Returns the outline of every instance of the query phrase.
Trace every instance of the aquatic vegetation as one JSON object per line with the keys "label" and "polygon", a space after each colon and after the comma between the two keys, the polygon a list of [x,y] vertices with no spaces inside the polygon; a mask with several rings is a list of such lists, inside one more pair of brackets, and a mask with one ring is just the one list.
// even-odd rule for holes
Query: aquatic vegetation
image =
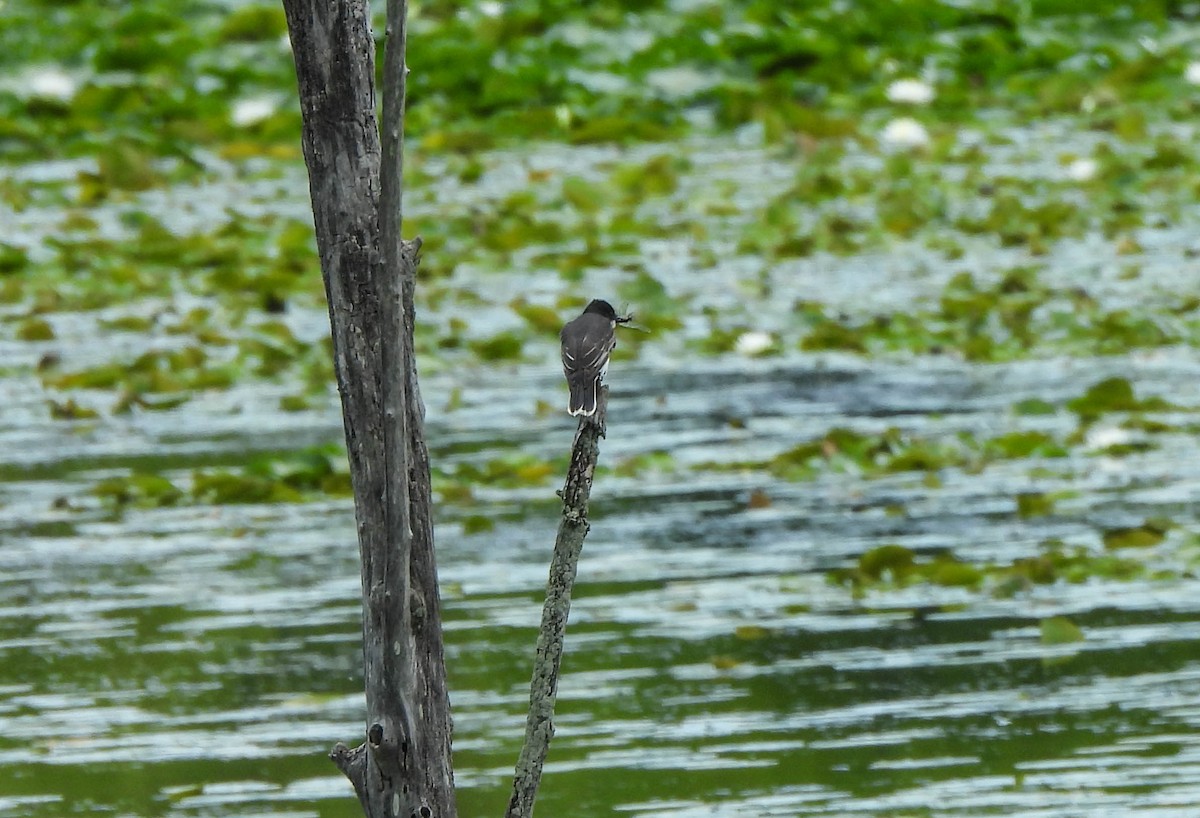
{"label": "aquatic vegetation", "polygon": [[323,446],[290,452],[254,455],[238,468],[199,468],[184,476],[178,464],[171,464],[166,472],[153,469],[150,464],[132,470],[126,475],[103,478],[90,487],[89,494],[100,499],[110,509],[120,512],[128,508],[152,508],[170,506],[309,502],[330,497],[349,497],[351,493],[349,472],[344,453],[339,446]]}
{"label": "aquatic vegetation", "polygon": [[22,271],[29,263],[27,252],[21,248],[7,243],[0,243],[0,275],[7,275]]}
{"label": "aquatic vegetation", "polygon": [[500,487],[515,488],[548,484],[551,478],[565,474],[566,463],[562,456],[550,462],[527,454],[513,453],[492,458],[486,461],[476,462],[462,460],[449,467],[435,465],[433,471],[433,488],[440,493],[476,487]]}
{"label": "aquatic vegetation", "polygon": [[941,553],[920,559],[911,549],[897,545],[883,545],[872,549],[861,556],[855,567],[835,570],[829,573],[829,580],[839,584],[849,584],[860,592],[871,586],[890,585],[904,585],[916,582],[927,582],[938,586],[975,588],[984,582],[986,575],[982,568],[961,561],[949,553]]}
{"label": "aquatic vegetation", "polygon": [[1110,549],[1137,548],[1144,548],[1157,545],[1165,539],[1167,532],[1173,525],[1168,520],[1147,520],[1140,526],[1117,528],[1104,531],[1102,537],[1105,548]]}
{"label": "aquatic vegetation", "polygon": [[509,304],[513,311],[528,323],[530,327],[540,334],[556,338],[562,327],[563,320],[558,310],[544,305],[529,303],[522,297],[514,300]]}
{"label": "aquatic vegetation", "polygon": [[150,508],[176,505],[185,499],[185,493],[174,485],[170,479],[158,474],[139,472],[134,472],[126,476],[107,478],[92,486],[91,493],[103,502],[118,511],[127,507]]}
{"label": "aquatic vegetation", "polygon": [[674,456],[668,451],[661,450],[644,452],[621,459],[612,466],[598,465],[597,474],[609,473],[622,477],[639,478],[654,474],[668,474],[677,469]]}
{"label": "aquatic vegetation", "polygon": [[[850,586],[857,594],[923,583],[936,586],[969,588],[1002,598],[1024,593],[1036,585],[1050,585],[1060,582],[1078,584],[1101,578],[1126,580],[1145,575],[1149,567],[1146,561],[1095,551],[1085,546],[1070,546],[1058,540],[1048,540],[1039,545],[1039,555],[1014,559],[1009,563],[965,562],[949,552],[922,553],[901,545],[885,544],[864,552],[854,564],[829,571],[826,578],[834,584]],[[1125,546],[1105,545],[1106,549]],[[1136,543],[1141,547],[1151,543]]]}
{"label": "aquatic vegetation", "polygon": [[[1148,742],[1169,756],[1186,724],[1141,719],[1158,678],[1129,685],[1130,667],[1188,675],[1188,590],[1200,559],[1189,462],[1198,424],[1189,349],[1200,342],[1200,289],[1185,273],[1195,261],[1196,9],[1158,2],[902,3],[432,1],[413,4],[405,231],[426,241],[417,284],[417,345],[429,422],[451,645],[463,713],[464,812],[479,812],[497,763],[491,726],[525,670],[514,660],[527,635],[509,613],[545,576],[536,531],[554,516],[570,426],[561,409],[555,335],[592,292],[606,293],[648,331],[621,334],[611,430],[614,456],[599,468],[595,572],[580,591],[592,611],[571,660],[601,694],[580,700],[578,754],[602,746],[647,765],[579,764],[547,811],[570,812],[580,788],[624,794],[595,812],[914,811],[911,793],[952,779],[960,757],[986,782],[1013,782]],[[321,283],[302,174],[292,63],[279,4],[6,2],[0,32],[0,219],[0,289],[15,448],[4,464],[10,614],[8,648],[17,726],[45,702],[72,695],[120,718],[91,741],[34,736],[33,753],[56,754],[55,771],[140,731],[125,715],[191,712],[220,727],[265,707],[357,724],[345,687],[355,617],[349,489]],[[271,811],[311,788],[268,789],[258,804],[238,763],[146,771],[107,761],[139,782],[117,806],[97,795],[93,811],[153,814],[162,810]],[[674,724],[736,725],[715,762],[759,771],[715,780],[708,738],[644,745],[644,701]],[[269,730],[260,747],[304,772],[313,749],[273,746]],[[89,806],[67,797],[13,807],[40,816]],[[944,734],[933,736],[927,708],[940,695],[954,699]],[[814,788],[768,777],[795,768],[799,751]],[[1042,786],[1041,795],[1086,798],[1087,788]],[[975,758],[979,724],[997,752]],[[1138,796],[1102,787],[1106,805]],[[659,801],[664,773],[679,801]],[[1017,808],[1003,785],[995,809]],[[95,595],[63,597],[72,582]],[[990,694],[1031,682],[1010,699]]]}
{"label": "aquatic vegetation", "polygon": [[1111,377],[1098,382],[1089,387],[1084,394],[1067,402],[1066,406],[1080,417],[1081,422],[1089,422],[1108,412],[1166,411],[1175,408],[1167,401],[1158,397],[1143,399],[1136,398],[1133,386],[1126,377]]}
{"label": "aquatic vegetation", "polygon": [[958,354],[973,361],[1001,361],[1054,354],[1119,354],[1135,348],[1165,346],[1182,341],[1182,333],[1167,328],[1171,325],[1153,312],[1138,314],[1128,309],[1106,311],[1079,289],[1058,289],[1042,284],[1036,267],[1014,267],[992,285],[982,286],[973,274],[963,271],[952,277],[942,291],[936,310],[877,314],[853,323],[843,318],[827,316],[819,305],[806,304],[801,318],[806,328],[799,348],[813,351],[831,349],[868,354],[904,352],[918,354]]}
{"label": "aquatic vegetation", "polygon": [[51,419],[68,421],[87,420],[92,420],[99,417],[100,413],[93,408],[79,404],[73,397],[61,402],[52,400],[47,402]]}
{"label": "aquatic vegetation", "polygon": [[[578,283],[601,281],[649,333],[624,333],[618,359],[683,355],[787,360],[796,355],[951,356],[982,364],[1055,356],[1115,355],[1200,339],[1196,292],[1148,300],[1114,299],[1104,287],[1141,276],[1152,240],[1141,232],[1172,221],[1195,195],[1188,144],[1159,120],[1186,117],[1187,59],[1175,45],[1156,52],[1128,45],[1168,24],[1151,6],[1129,10],[1123,23],[1041,7],[1036,14],[925,4],[905,12],[874,2],[848,10],[826,1],[791,10],[754,2],[674,8],[656,1],[636,8],[433,3],[413,10],[409,228],[424,236],[416,345],[429,371],[534,365],[553,353],[555,334],[579,301]],[[0,140],[18,162],[52,154],[85,160],[64,175],[0,180],[0,201],[15,212],[51,207],[63,212],[41,241],[0,243],[0,300],[15,307],[7,321],[13,338],[48,346],[46,365],[37,370],[53,418],[95,422],[107,413],[170,412],[202,394],[253,384],[278,385],[270,405],[299,417],[328,407],[332,372],[327,340],[297,331],[297,318],[323,309],[322,285],[307,217],[262,206],[298,159],[291,62],[280,8],[257,2],[219,13],[209,7],[61,8],[52,26],[35,0],[6,5],[23,34],[0,31],[6,65],[32,70],[27,90],[0,88]],[[1081,453],[1123,458],[1152,450],[1172,429],[1148,414],[1177,409],[1168,399],[1137,396],[1130,380],[1112,377],[1067,400],[1024,399],[1013,405],[1014,426],[985,433],[860,429],[843,424],[753,460],[682,464],[667,451],[633,455],[610,467],[615,476],[748,472],[788,482],[841,473],[876,479],[914,474],[934,491],[947,472],[964,478],[1003,461],[1037,467]],[[923,253],[911,276],[922,284],[898,302],[828,298],[805,270],[897,250]],[[478,464],[456,463],[438,475],[443,496],[468,502],[472,487],[546,485],[556,470],[545,459],[507,454]],[[81,364],[55,353],[57,315],[94,314],[101,331],[142,341],[139,352]],[[225,201],[221,217],[182,223],[151,198],[186,185],[202,191],[233,178],[262,188],[250,201]],[[198,471],[203,497],[302,500],[323,494],[262,473]],[[1118,274],[1063,276],[1058,268],[1070,251],[1098,235],[1125,261]],[[1016,515],[1031,521],[1056,514],[1058,493],[1033,489],[1012,495]],[[1032,121],[1088,135],[1048,156],[1024,128]],[[536,150],[513,164],[508,151],[534,137],[551,152],[606,144],[542,161]],[[549,274],[544,291],[515,292],[499,282],[516,273]],[[1131,436],[1108,439],[1087,430],[1114,413]],[[1080,420],[1075,435],[1032,424],[1067,413]],[[462,408],[462,390],[451,383],[444,411]],[[767,171],[743,167],[743,148],[766,163]],[[535,416],[552,414],[556,403],[531,400]],[[463,312],[488,310],[488,321],[467,323]],[[1083,36],[1095,52],[1072,47]]]}
{"label": "aquatic vegetation", "polygon": [[1054,511],[1054,498],[1044,493],[1038,492],[1023,492],[1017,495],[1017,515],[1024,518],[1047,516]]}
{"label": "aquatic vegetation", "polygon": [[[155,401],[167,393],[186,393],[196,390],[228,389],[239,377],[236,368],[230,364],[213,362],[203,348],[194,345],[170,350],[149,350],[128,363],[112,363],[74,371],[42,370],[41,377],[45,387],[59,391],[82,390],[119,390],[124,394],[114,411],[126,410],[131,402],[150,408],[156,408]],[[179,400],[187,398],[179,394]]]}
{"label": "aquatic vegetation", "polygon": [[1085,637],[1083,631],[1067,617],[1055,616],[1042,620],[1040,627],[1040,636],[1042,644],[1049,645],[1060,645],[1084,641]]}
{"label": "aquatic vegetation", "polygon": [[867,477],[903,472],[936,472],[943,469],[955,468],[978,471],[995,461],[1055,458],[1067,457],[1069,450],[1064,442],[1045,432],[1035,430],[1010,432],[991,438],[981,438],[964,433],[952,434],[937,438],[927,438],[893,427],[875,435],[836,426],[823,435],[800,443],[766,460],[700,463],[696,468],[726,471],[763,470],[785,480],[808,480],[825,471],[852,471]]}
{"label": "aquatic vegetation", "polygon": [[350,477],[344,454],[339,447],[326,446],[279,455],[264,455],[255,457],[239,470],[215,469],[196,470],[191,477],[190,497],[192,502],[204,504],[280,503],[301,502],[315,498],[334,496],[351,497]]}
{"label": "aquatic vegetation", "polygon": [[55,335],[53,328],[44,318],[32,317],[21,322],[15,331],[15,336],[18,340],[27,341],[49,341],[54,339]]}
{"label": "aquatic vegetation", "polygon": [[523,336],[514,332],[502,332],[487,339],[471,342],[470,347],[482,361],[489,361],[516,360],[520,359],[525,340]]}

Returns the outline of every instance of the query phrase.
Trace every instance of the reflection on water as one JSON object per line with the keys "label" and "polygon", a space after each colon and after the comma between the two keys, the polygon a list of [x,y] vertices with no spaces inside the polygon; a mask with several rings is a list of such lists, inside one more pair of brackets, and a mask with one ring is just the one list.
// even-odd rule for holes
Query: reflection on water
{"label": "reflection on water", "polygon": [[[609,422],[560,684],[557,732],[539,802],[539,815],[730,816],[1195,816],[1200,790],[1200,584],[1195,579],[1200,452],[1189,430],[1200,399],[1200,369],[1189,349],[1089,360],[1056,359],[983,366],[939,358],[874,362],[842,356],[702,357],[688,346],[711,330],[703,310],[795,340],[793,304],[816,297],[832,309],[894,310],[930,300],[959,269],[997,272],[1021,260],[986,238],[962,237],[963,259],[952,263],[912,241],[885,255],[788,259],[767,269],[741,255],[693,270],[687,236],[647,239],[639,249],[674,297],[695,297],[681,331],[645,343],[635,361],[614,360]],[[292,451],[341,438],[336,396],[306,412],[279,412],[288,385],[261,382],[198,396],[173,411],[114,414],[76,423],[50,419],[35,365],[50,350],[77,368],[139,353],[142,335],[106,332],[94,316],[69,316],[54,343],[0,342],[0,706],[0,816],[352,816],[360,813],[350,788],[324,756],[334,742],[362,734],[357,553],[350,501],[113,511],[89,491],[99,479],[143,469],[186,485],[194,468],[240,465],[252,452]],[[557,517],[554,480],[544,485],[473,485],[471,501],[440,504],[438,538],[462,815],[501,815],[523,726],[534,634]],[[1016,416],[1013,404],[1032,397],[1058,406],[1107,375],[1129,376],[1139,396],[1162,395],[1182,409],[1160,412],[1156,446],[1109,457],[1102,438],[1129,432],[1099,423],[1069,458],[1019,458],[940,470],[936,486],[921,471],[869,475],[847,466],[795,483],[735,464],[764,460],[837,427],[953,440],[1035,429],[1065,440],[1079,429],[1073,413]],[[423,360],[432,460],[443,471],[519,452],[550,461],[566,453],[573,429],[566,414],[537,411],[564,398],[554,342],[526,345],[522,362],[484,371],[467,355]],[[1034,556],[1050,538],[1103,555],[1100,532],[1156,517],[1174,523],[1162,547],[1137,550],[1144,578],[1033,585],[1008,595],[923,584],[856,593],[826,577],[884,543],[998,565]],[[484,179],[470,189],[430,158],[425,174],[440,181],[414,190],[410,213],[434,217],[501,200],[529,184],[531,167],[584,173],[608,161],[643,163],[663,147],[547,148],[536,155],[487,155]],[[148,192],[140,204],[178,232],[213,230],[230,212],[304,214],[307,186],[297,166],[267,178]],[[794,180],[794,161],[732,144],[704,144],[672,200],[646,202],[646,219],[666,223],[719,192],[766,202]],[[1086,278],[1091,296],[1112,306],[1177,292],[1179,253],[1146,253],[1139,277],[1110,262],[1110,245],[1085,238],[1052,245],[1043,276],[1064,289]],[[513,277],[459,268],[452,281],[472,293],[470,330],[485,337],[512,325]],[[1011,147],[993,146],[1006,172],[1062,173],[1044,146],[1067,142],[1055,125],[1037,124]],[[589,270],[582,282],[522,274],[531,301],[619,290],[620,271]],[[1084,630],[1084,642],[1043,645],[1041,621],[1062,614]],[[325,333],[325,312],[292,307],[285,320],[307,342]],[[1138,234],[1145,247],[1187,246],[1193,232],[1167,224]],[[1014,498],[1030,490],[1054,496],[1049,514],[1022,518]],[[447,296],[420,317],[442,328],[463,309]],[[59,223],[31,206],[16,227],[37,235]],[[102,233],[123,231],[119,207],[92,210]],[[612,467],[655,451],[667,455],[633,476]],[[713,223],[714,245],[736,247],[738,223]]]}
{"label": "reflection on water", "polygon": [[[560,691],[558,729],[539,806],[542,814],[693,816],[1191,815],[1200,797],[1200,592],[1191,576],[1033,586],[1011,598],[925,584],[856,596],[825,576],[882,542],[1000,562],[1031,555],[1048,536],[1095,546],[1100,528],[1159,514],[1192,531],[1200,470],[1193,441],[1123,457],[995,463],[976,475],[948,469],[934,492],[917,472],[873,478],[842,472],[790,484],[757,471],[693,472],[689,465],[765,457],[835,425],[936,434],[1035,426],[1065,433],[1075,426],[1071,417],[1013,418],[1008,407],[1025,396],[1058,401],[1093,383],[1101,366],[1044,362],[982,368],[952,362],[875,364],[831,358],[682,368],[644,361],[617,374],[605,462],[653,450],[671,451],[674,464],[636,478],[607,473],[598,480]],[[9,378],[0,492],[0,815],[351,816],[358,805],[323,753],[361,731],[357,631],[359,585],[349,503],[130,510],[118,519],[83,492],[93,479],[152,457],[188,469],[254,448],[337,439],[337,407],[298,415],[270,436],[257,432],[275,399],[245,392],[236,416],[196,401],[167,414],[136,415],[92,429],[39,421],[37,390]],[[493,518],[494,530],[464,534],[462,509],[443,507],[439,539],[462,814],[500,814],[521,732],[533,638],[554,526],[553,486],[481,489],[469,513]],[[524,393],[559,389],[556,372],[539,361],[506,373],[474,373],[473,401],[449,412],[431,403],[429,434],[435,460],[487,458],[517,445],[551,458],[569,446],[570,422],[559,415],[533,419]],[[1196,405],[1196,367],[1183,353],[1137,362],[1139,394],[1170,394],[1177,404]],[[1067,492],[1049,517],[1019,518],[1012,497],[1029,488]],[[1087,635],[1081,644],[1043,645],[1038,623],[1067,614]],[[427,397],[445,393],[453,376],[435,373],[426,383]],[[751,491],[769,495],[768,507],[751,508]]]}

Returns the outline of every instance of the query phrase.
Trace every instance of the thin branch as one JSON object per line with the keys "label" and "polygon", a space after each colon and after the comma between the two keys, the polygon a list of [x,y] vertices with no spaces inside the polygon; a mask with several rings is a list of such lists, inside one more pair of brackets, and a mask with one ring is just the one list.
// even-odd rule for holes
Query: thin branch
{"label": "thin branch", "polygon": [[407,0],[388,0],[386,38],[384,54],[382,106],[380,132],[382,153],[381,172],[381,192],[379,205],[381,248],[386,269],[399,270],[403,267],[401,245],[404,127],[407,77],[406,52],[407,22]]}
{"label": "thin branch", "polygon": [[578,562],[589,527],[587,518],[589,497],[599,452],[599,441],[605,434],[605,420],[608,389],[602,386],[594,416],[581,418],[575,438],[566,482],[562,491],[563,508],[552,559],[531,685],[525,740],[517,762],[512,793],[505,818],[531,818],[545,760],[554,731],[553,718],[566,628]]}
{"label": "thin branch", "polygon": [[[411,615],[411,563],[413,540],[410,476],[412,460],[408,402],[408,374],[413,365],[412,336],[404,330],[403,280],[412,277],[417,260],[402,251],[401,234],[403,180],[402,175],[403,130],[406,81],[406,0],[389,0],[382,83],[380,194],[377,209],[381,262],[377,284],[380,297],[381,346],[386,497],[384,506],[391,549],[380,581],[398,615],[390,644],[391,679],[405,695],[415,690],[415,645]],[[413,779],[411,761],[421,757],[415,714],[406,708],[403,735],[411,744],[401,752],[399,776],[406,781]],[[420,805],[420,794],[410,786],[399,804],[407,815]],[[406,706],[413,703],[403,694]]]}

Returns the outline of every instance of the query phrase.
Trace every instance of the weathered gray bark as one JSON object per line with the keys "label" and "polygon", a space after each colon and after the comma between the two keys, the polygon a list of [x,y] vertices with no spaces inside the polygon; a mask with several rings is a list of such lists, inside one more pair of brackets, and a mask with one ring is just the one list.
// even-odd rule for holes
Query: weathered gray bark
{"label": "weathered gray bark", "polygon": [[388,816],[454,818],[456,811],[450,755],[450,714],[445,679],[439,600],[431,521],[429,468],[412,340],[414,276],[420,242],[404,243],[400,237],[401,159],[405,78],[404,59],[406,2],[388,0],[389,28],[385,61],[382,140],[376,118],[374,78],[375,52],[367,0],[283,0],[295,59],[303,121],[303,148],[308,169],[318,248],[328,298],[337,379],[340,392],[354,494],[362,572],[364,676],[367,709],[365,742],[353,749],[337,744],[330,756],[352,782],[368,818]]}
{"label": "weathered gray bark", "polygon": [[525,740],[517,762],[512,793],[505,818],[531,818],[545,760],[554,731],[553,718],[566,628],[578,562],[589,527],[587,518],[589,497],[599,453],[599,439],[605,435],[605,421],[608,387],[601,387],[594,417],[581,418],[574,441],[568,474],[562,492],[563,508],[551,563],[531,685]]}

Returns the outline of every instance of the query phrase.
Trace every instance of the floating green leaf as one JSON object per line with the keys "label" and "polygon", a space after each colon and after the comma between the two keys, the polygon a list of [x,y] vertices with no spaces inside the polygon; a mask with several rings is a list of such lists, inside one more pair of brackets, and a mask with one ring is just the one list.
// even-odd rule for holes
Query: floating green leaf
{"label": "floating green leaf", "polygon": [[55,339],[55,334],[51,325],[44,318],[35,317],[24,320],[17,328],[16,336],[19,341],[47,341]]}
{"label": "floating green leaf", "polygon": [[1037,492],[1023,492],[1017,495],[1017,512],[1020,517],[1027,518],[1050,515],[1055,507],[1053,498],[1043,493]]}
{"label": "floating green leaf", "polygon": [[860,556],[858,563],[858,569],[861,575],[869,580],[878,582],[887,574],[894,581],[899,581],[912,574],[915,568],[915,556],[911,549],[899,545],[889,544],[874,548]]}
{"label": "floating green leaf", "polygon": [[1084,641],[1085,637],[1083,631],[1073,622],[1065,616],[1053,616],[1042,620],[1040,624],[1040,640],[1043,645],[1057,645],[1070,644]]}
{"label": "floating green leaf", "polygon": [[1166,538],[1166,529],[1161,522],[1148,520],[1140,526],[1116,528],[1105,530],[1101,536],[1106,549],[1143,548],[1158,545]]}

